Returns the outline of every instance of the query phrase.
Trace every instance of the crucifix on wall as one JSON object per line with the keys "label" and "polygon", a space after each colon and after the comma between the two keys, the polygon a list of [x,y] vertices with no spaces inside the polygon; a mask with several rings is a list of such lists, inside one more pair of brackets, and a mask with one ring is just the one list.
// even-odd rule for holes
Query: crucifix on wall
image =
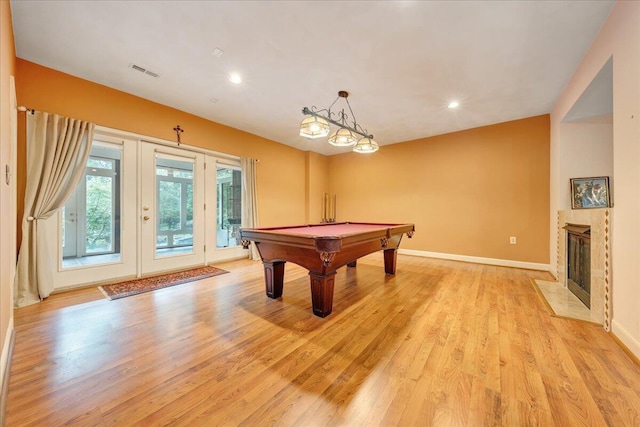
{"label": "crucifix on wall", "polygon": [[180,125],[178,125],[172,129],[176,132],[178,146],[181,142],[181,133],[185,132],[183,131],[185,130],[181,129]]}

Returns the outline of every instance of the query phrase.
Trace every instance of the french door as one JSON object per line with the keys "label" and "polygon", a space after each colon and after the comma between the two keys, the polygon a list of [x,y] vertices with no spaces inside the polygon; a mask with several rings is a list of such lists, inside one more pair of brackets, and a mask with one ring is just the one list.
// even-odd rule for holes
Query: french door
{"label": "french door", "polygon": [[43,222],[50,236],[59,238],[49,240],[50,253],[58,255],[52,258],[52,277],[55,289],[69,288],[88,283],[105,282],[192,267],[247,256],[239,242],[239,229],[241,222],[241,172],[238,160],[220,158],[204,153],[137,140],[122,138],[119,133],[96,132],[85,169],[85,173],[76,190],[58,214]]}
{"label": "french door", "polygon": [[141,191],[139,215],[140,227],[140,271],[141,275],[205,264],[204,166],[204,154],[142,142],[140,160],[140,187]]}
{"label": "french door", "polygon": [[240,238],[240,229],[242,222],[242,174],[239,162],[206,155],[206,204],[207,244],[206,261],[210,263],[239,258],[247,256],[248,252],[242,248]]}
{"label": "french door", "polygon": [[113,280],[122,277],[129,277],[137,275],[137,223],[136,219],[137,191],[135,183],[137,174],[136,149],[136,142],[104,134],[95,134],[84,175],[75,191],[58,214],[44,221],[49,239],[49,250],[51,254],[57,254],[57,262],[51,266],[54,289],[62,289],[81,284]]}

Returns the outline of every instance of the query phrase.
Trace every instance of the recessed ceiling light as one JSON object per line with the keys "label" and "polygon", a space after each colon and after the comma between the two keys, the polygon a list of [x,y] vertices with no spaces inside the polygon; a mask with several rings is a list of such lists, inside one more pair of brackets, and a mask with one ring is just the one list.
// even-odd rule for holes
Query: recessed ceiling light
{"label": "recessed ceiling light", "polygon": [[241,77],[240,75],[236,73],[232,73],[231,75],[230,73],[229,79],[232,83],[237,84],[241,83],[242,81]]}
{"label": "recessed ceiling light", "polygon": [[450,109],[454,109],[458,107],[459,105],[460,104],[456,101],[453,101],[449,103],[448,108]]}

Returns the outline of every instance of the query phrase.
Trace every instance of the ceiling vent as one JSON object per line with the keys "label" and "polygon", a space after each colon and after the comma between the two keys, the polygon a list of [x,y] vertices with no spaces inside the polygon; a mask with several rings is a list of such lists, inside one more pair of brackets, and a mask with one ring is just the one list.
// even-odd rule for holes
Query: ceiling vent
{"label": "ceiling vent", "polygon": [[129,66],[132,69],[143,73],[152,77],[157,78],[159,77],[159,74],[156,73],[146,69],[147,68],[142,67],[132,63],[130,63]]}

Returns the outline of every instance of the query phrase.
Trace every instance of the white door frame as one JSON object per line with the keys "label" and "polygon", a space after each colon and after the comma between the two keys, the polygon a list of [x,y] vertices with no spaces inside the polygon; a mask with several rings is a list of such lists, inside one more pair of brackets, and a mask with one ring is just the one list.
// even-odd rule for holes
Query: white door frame
{"label": "white door frame", "polygon": [[[205,192],[204,163],[204,155],[193,151],[163,146],[143,141],[140,145],[139,165],[140,177],[139,222],[140,230],[139,275],[145,275],[205,264],[205,241],[204,196]],[[169,255],[159,255],[156,250],[157,234],[157,195],[156,160],[159,158],[174,159],[193,163],[193,222],[192,231],[193,235],[192,246],[192,252]]]}
{"label": "white door frame", "polygon": [[135,277],[137,273],[137,197],[138,193],[136,185],[125,185],[125,182],[135,182],[137,171],[136,141],[129,140],[109,135],[96,131],[94,135],[94,141],[110,144],[122,150],[121,159],[120,201],[121,205],[120,232],[120,260],[102,264],[92,264],[74,267],[63,268],[62,260],[63,256],[61,244],[62,234],[62,208],[56,214],[44,221],[50,241],[50,252],[52,256],[52,276],[55,290],[62,290],[89,283],[111,281],[124,278]]}
{"label": "white door frame", "polygon": [[[248,256],[246,251],[242,250],[241,246],[216,249],[216,168],[218,163],[225,165],[239,165],[239,157],[186,145],[177,148],[173,142],[125,131],[113,129],[102,126],[96,126],[94,140],[120,144],[123,151],[121,166],[121,213],[121,261],[108,264],[98,264],[62,269],[61,226],[61,213],[43,222],[50,236],[51,270],[55,290],[63,290],[94,283],[114,281],[137,277],[153,272],[168,271]],[[143,144],[151,144],[160,151],[169,152],[188,157],[201,156],[203,169],[205,162],[211,166],[197,175],[204,181],[200,187],[204,189],[203,194],[197,199],[205,202],[209,208],[197,217],[202,221],[203,230],[197,238],[194,232],[194,244],[202,247],[202,258],[194,260],[187,257],[169,262],[170,258],[163,257],[159,260],[152,260],[155,267],[145,268],[142,259],[142,239],[137,237],[142,235],[142,192],[140,186],[142,178],[141,164],[142,160],[141,152]],[[12,162],[15,170],[15,150]],[[150,252],[155,253],[155,244]]]}
{"label": "white door frame", "polygon": [[240,244],[236,246],[221,248],[217,248],[217,167],[227,167],[240,170],[240,164],[239,160],[232,160],[211,155],[206,155],[206,180],[207,184],[206,191],[206,221],[208,226],[207,231],[207,246],[206,258],[207,264],[233,259],[244,258],[248,256],[248,251],[242,248]]}

